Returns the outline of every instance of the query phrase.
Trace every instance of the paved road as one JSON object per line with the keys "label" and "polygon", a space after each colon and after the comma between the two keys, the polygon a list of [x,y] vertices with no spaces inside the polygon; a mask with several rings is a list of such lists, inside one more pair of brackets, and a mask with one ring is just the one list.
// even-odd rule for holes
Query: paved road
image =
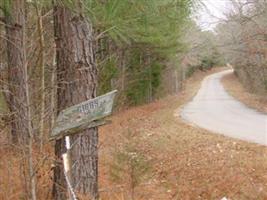
{"label": "paved road", "polygon": [[194,99],[185,106],[180,113],[183,119],[192,123],[198,126],[214,132],[222,134],[227,136],[244,140],[261,144],[267,145],[267,115],[258,112],[252,109],[247,107],[243,104],[235,99],[226,92],[223,86],[220,81],[223,76],[234,72],[231,70],[227,70],[222,72],[216,73],[208,76],[203,80],[202,85],[200,89]]}

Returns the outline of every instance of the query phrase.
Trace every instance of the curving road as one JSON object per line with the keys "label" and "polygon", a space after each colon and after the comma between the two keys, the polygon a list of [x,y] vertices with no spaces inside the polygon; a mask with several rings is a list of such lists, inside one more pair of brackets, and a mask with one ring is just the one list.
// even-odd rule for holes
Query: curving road
{"label": "curving road", "polygon": [[226,92],[223,86],[220,81],[223,76],[227,74],[233,73],[233,70],[227,70],[222,72],[217,73],[207,76],[203,81],[200,89],[197,94],[192,101],[185,105],[181,112],[181,117],[187,121],[192,123],[202,128],[231,137],[256,143],[260,144],[267,145],[267,115],[264,114],[247,107],[243,104],[235,99]]}

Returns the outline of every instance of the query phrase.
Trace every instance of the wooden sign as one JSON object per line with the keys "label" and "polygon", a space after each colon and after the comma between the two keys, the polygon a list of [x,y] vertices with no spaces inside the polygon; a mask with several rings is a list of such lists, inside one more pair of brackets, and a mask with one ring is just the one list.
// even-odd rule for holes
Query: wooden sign
{"label": "wooden sign", "polygon": [[50,137],[51,140],[58,139],[68,135],[74,134],[80,131],[85,129],[103,125],[107,123],[107,121],[104,121],[103,118],[111,114],[115,95],[116,95],[117,91],[115,90],[106,94],[70,107],[60,112],[58,116],[51,134]]}

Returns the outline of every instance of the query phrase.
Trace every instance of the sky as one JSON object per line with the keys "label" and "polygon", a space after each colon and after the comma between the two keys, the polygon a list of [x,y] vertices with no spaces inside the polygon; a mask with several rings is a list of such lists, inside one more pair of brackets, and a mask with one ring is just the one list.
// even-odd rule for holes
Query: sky
{"label": "sky", "polygon": [[224,14],[230,11],[231,7],[231,0],[199,0],[205,5],[203,8],[199,8],[198,12],[196,16],[196,20],[199,26],[204,30],[213,30],[216,26],[220,20],[221,19],[225,19]]}

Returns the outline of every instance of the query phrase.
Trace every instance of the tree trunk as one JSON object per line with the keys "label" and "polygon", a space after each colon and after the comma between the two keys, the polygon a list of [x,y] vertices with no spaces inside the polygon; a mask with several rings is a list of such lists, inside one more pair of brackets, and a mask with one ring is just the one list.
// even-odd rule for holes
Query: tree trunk
{"label": "tree trunk", "polygon": [[[57,91],[58,101],[58,112],[68,107],[89,99],[96,97],[97,77],[97,72],[93,47],[93,32],[91,23],[86,19],[85,19],[82,12],[73,12],[68,8],[59,3],[54,8],[55,37],[57,50],[57,81],[58,87]],[[72,147],[71,152],[71,159],[73,164],[72,171],[72,184],[76,192],[88,195],[88,199],[98,199],[98,153],[97,149],[98,141],[98,133],[97,128],[92,128],[81,132],[77,135],[71,137],[71,143]],[[55,178],[54,183],[53,194],[55,199],[66,199],[66,183],[64,178],[62,165],[56,165],[54,173]],[[55,152],[56,156],[60,159],[61,155],[65,150],[63,139],[56,141]]]}
{"label": "tree trunk", "polygon": [[8,84],[9,91],[8,100],[8,104],[11,115],[11,133],[12,141],[15,143],[19,142],[25,144],[29,136],[28,134],[27,127],[28,122],[27,121],[27,96],[25,88],[25,85],[28,80],[24,79],[27,77],[27,68],[25,48],[25,1],[21,0],[14,0],[10,2],[10,8],[9,13],[6,14],[6,27],[7,47],[8,69]]}
{"label": "tree trunk", "polygon": [[41,69],[41,103],[40,114],[39,131],[40,145],[40,149],[43,150],[44,136],[44,128],[45,108],[45,49],[44,34],[43,23],[42,12],[42,8],[36,0],[35,2],[35,6],[37,18],[37,26],[38,32],[40,53],[39,62],[38,64]]}
{"label": "tree trunk", "polygon": [[[26,183],[25,188],[25,195],[32,200],[36,200],[36,184],[34,167],[33,160],[33,139],[31,115],[31,107],[29,91],[28,68],[27,63],[26,52],[25,9],[25,0],[14,0],[7,2],[9,5],[9,9],[6,14],[5,18],[6,20],[7,47],[8,69],[8,81],[9,95],[8,104],[11,115],[11,132],[13,143],[19,143],[25,152],[27,163],[22,166],[25,174]],[[30,195],[28,194],[30,190]]]}

